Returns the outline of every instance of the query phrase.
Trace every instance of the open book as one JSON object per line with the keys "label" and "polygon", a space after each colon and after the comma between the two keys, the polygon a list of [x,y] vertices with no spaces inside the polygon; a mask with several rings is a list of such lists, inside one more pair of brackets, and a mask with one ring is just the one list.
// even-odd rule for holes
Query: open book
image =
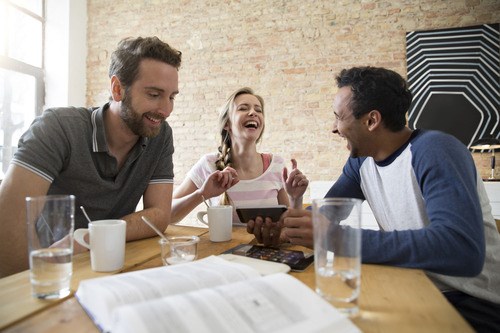
{"label": "open book", "polygon": [[81,281],[76,294],[77,299],[101,331],[117,333],[124,332],[281,332],[361,332],[358,328],[345,316],[301,282],[288,274],[280,273],[260,276],[259,272],[251,267],[214,256],[184,264],[166,267],[160,267]]}

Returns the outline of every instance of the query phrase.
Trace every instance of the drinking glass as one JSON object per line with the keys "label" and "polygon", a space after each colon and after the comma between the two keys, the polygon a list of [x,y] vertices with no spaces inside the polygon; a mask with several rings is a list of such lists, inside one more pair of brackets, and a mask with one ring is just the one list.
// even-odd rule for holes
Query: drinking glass
{"label": "drinking glass", "polygon": [[53,299],[62,298],[70,294],[70,284],[72,273],[73,234],[74,224],[74,205],[75,197],[71,195],[46,195],[48,196],[26,197],[28,245],[30,268],[30,277],[33,297],[44,299]]}
{"label": "drinking glass", "polygon": [[159,242],[161,249],[161,255],[162,261],[164,265],[172,265],[184,263],[188,262],[193,261],[197,258],[197,247],[199,240],[200,240],[198,236],[172,236],[165,239],[160,239]]}
{"label": "drinking glass", "polygon": [[361,200],[350,198],[326,198],[313,200],[312,220],[313,220],[316,292],[341,311],[351,316],[355,315],[359,312],[358,300],[360,289],[361,257]]}

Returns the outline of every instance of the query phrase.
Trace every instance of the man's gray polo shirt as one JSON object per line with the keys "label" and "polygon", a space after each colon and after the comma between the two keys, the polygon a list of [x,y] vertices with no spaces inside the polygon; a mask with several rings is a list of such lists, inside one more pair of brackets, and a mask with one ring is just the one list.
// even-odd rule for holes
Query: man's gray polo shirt
{"label": "man's gray polo shirt", "polygon": [[42,116],[36,118],[29,129],[21,138],[12,162],[33,172],[51,182],[48,194],[71,194],[76,195],[75,228],[86,227],[87,223],[79,207],[83,205],[92,220],[116,218],[120,218],[135,211],[138,202],[149,184],[166,183],[173,183],[173,168],[172,155],[174,151],[171,127],[164,121],[160,133],[154,138],[140,138],[129,154],[123,166],[118,171],[116,159],[109,155],[105,132],[103,117],[109,106],[105,103],[104,107],[91,109],[81,108],[56,108],[46,110]]}

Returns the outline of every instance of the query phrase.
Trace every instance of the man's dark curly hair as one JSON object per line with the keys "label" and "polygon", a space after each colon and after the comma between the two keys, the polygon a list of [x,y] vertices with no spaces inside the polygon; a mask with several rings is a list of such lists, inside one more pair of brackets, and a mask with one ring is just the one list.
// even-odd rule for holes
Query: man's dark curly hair
{"label": "man's dark curly hair", "polygon": [[151,59],[160,61],[179,69],[181,62],[181,53],[156,37],[150,37],[126,38],[120,41],[117,48],[111,55],[111,61],[109,69],[109,77],[116,75],[122,84],[126,87],[130,87],[138,75],[140,62],[144,59]]}
{"label": "man's dark curly hair", "polygon": [[374,110],[378,110],[382,117],[382,121],[388,129],[395,132],[403,129],[406,124],[406,114],[412,101],[412,95],[408,88],[407,82],[396,72],[383,68],[371,67],[356,67],[342,70],[336,78],[337,84],[339,88],[350,86],[352,93],[352,98],[349,105],[353,111],[354,118],[359,119],[362,115]]}

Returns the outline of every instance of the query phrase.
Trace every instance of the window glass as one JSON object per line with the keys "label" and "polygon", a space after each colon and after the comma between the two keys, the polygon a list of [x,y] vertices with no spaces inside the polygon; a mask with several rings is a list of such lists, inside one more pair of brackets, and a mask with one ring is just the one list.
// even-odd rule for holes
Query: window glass
{"label": "window glass", "polygon": [[6,24],[6,6],[4,2],[0,0],[0,55],[6,55],[5,42],[5,32],[7,31]]}
{"label": "window glass", "polygon": [[32,76],[11,71],[0,68],[0,158],[0,179],[2,178],[7,169],[14,152],[17,148],[17,144],[20,137],[28,128],[34,119],[35,115],[36,87],[36,79]]}
{"label": "window glass", "polygon": [[11,0],[11,2],[32,12],[38,15],[38,16],[42,16],[42,1],[40,0]]}
{"label": "window glass", "polygon": [[0,180],[2,179],[15,152],[20,137],[29,127],[35,116],[41,112],[44,101],[43,42],[44,24],[43,0],[0,0],[0,55],[7,61],[0,61]]}
{"label": "window glass", "polygon": [[9,18],[9,47],[8,56],[31,65],[38,67],[42,67],[42,22],[22,12],[15,8],[11,8]]}

